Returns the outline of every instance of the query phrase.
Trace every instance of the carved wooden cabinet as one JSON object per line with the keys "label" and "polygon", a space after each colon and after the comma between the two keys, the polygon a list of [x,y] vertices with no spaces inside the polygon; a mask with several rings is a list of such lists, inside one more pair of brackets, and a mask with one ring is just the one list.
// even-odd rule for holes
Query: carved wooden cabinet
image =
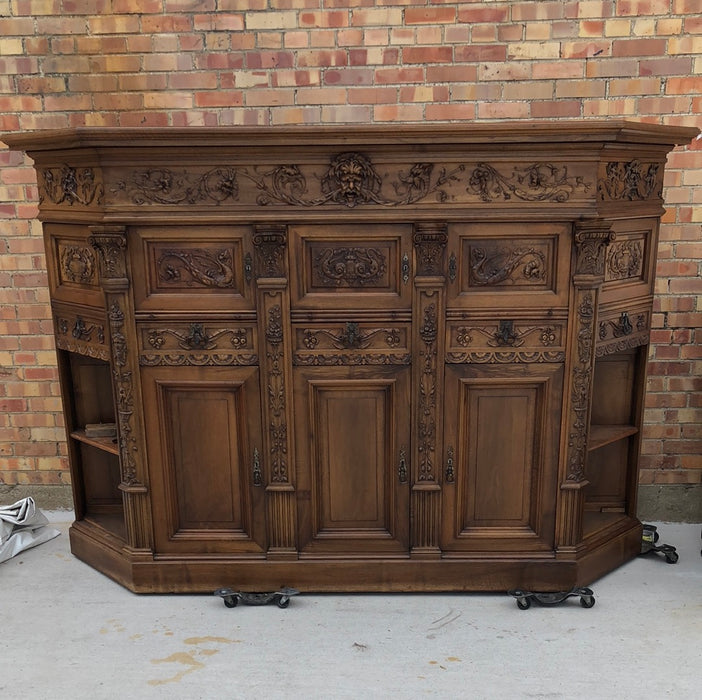
{"label": "carved wooden cabinet", "polygon": [[[70,545],[77,556],[134,591],[208,591],[224,585],[258,592],[286,585],[309,591],[561,590],[588,583],[637,554],[642,530],[636,518],[637,463],[664,165],[668,150],[691,139],[697,130],[616,121],[474,125],[252,129],[86,129],[7,136],[10,146],[27,151],[36,163],[76,509]],[[90,425],[115,422],[117,437],[93,436]]]}

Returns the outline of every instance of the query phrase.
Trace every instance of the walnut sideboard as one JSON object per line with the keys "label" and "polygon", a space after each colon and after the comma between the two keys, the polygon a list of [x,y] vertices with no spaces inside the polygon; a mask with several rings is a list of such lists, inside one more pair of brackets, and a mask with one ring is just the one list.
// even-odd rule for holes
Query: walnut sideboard
{"label": "walnut sideboard", "polygon": [[[70,535],[73,554],[135,592],[197,592],[230,585],[241,590],[363,591],[562,590],[589,583],[639,553],[642,527],[636,517],[638,456],[664,168],[667,152],[695,137],[697,130],[618,121],[371,127],[133,129],[85,128],[6,136],[5,141],[35,159],[76,512]],[[116,423],[117,437],[94,435],[91,425]]]}

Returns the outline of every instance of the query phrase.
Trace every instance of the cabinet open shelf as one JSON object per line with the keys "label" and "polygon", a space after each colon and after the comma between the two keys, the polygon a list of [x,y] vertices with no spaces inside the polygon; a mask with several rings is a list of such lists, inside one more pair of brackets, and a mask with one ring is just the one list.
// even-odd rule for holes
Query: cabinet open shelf
{"label": "cabinet open shelf", "polygon": [[588,451],[596,450],[609,444],[636,434],[638,433],[638,427],[630,425],[591,425],[588,446]]}
{"label": "cabinet open shelf", "polygon": [[116,437],[88,437],[84,429],[79,429],[71,432],[69,436],[78,441],[105,451],[115,455],[120,454]]}

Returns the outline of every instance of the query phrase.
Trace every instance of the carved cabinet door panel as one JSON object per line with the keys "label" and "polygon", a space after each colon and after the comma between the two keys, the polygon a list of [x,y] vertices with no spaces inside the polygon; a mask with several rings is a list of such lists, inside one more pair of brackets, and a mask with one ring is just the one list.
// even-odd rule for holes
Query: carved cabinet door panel
{"label": "carved cabinet door panel", "polygon": [[265,551],[265,524],[263,495],[259,476],[261,444],[261,419],[258,370],[254,367],[152,367],[143,370],[143,389],[156,548],[160,553],[261,553]]}
{"label": "carved cabinet door panel", "polygon": [[562,369],[560,364],[498,366],[448,365],[446,371],[445,449],[449,466],[445,475],[443,491],[442,548],[445,552],[552,550],[554,538],[554,510],[558,455],[558,434]]}
{"label": "carved cabinet door panel", "polygon": [[410,453],[409,368],[349,367],[319,367],[295,369],[295,413],[298,461],[299,535],[301,556],[334,555],[407,555],[409,542],[409,459]]}

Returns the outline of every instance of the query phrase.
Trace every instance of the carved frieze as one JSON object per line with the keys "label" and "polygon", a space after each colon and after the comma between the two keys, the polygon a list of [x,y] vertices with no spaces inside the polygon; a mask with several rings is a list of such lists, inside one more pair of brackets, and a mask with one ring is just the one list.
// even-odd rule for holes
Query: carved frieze
{"label": "carved frieze", "polygon": [[89,167],[77,168],[65,165],[60,168],[46,168],[38,170],[38,184],[40,205],[49,202],[56,205],[74,205],[89,206],[93,204],[101,205],[104,190],[100,172]]}
{"label": "carved frieze", "polygon": [[362,206],[399,207],[422,203],[445,204],[449,203],[538,202],[560,203],[569,201],[576,192],[584,197],[592,187],[581,174],[572,174],[565,165],[549,162],[534,162],[524,166],[491,164],[483,161],[455,163],[421,161],[391,165],[375,163],[368,154],[356,151],[344,151],[329,155],[327,162],[312,164],[282,163],[274,166],[225,164],[214,168],[175,169],[162,167],[137,170],[122,174],[109,192],[114,200],[141,206],[163,205],[231,204],[252,207],[287,206],[313,208],[336,205],[351,209]]}
{"label": "carved frieze", "polygon": [[524,363],[559,363],[564,362],[565,354],[563,350],[530,350],[512,351],[498,350],[492,351],[480,350],[460,352],[452,350],[446,353],[446,361],[451,364],[501,364]]}
{"label": "carved frieze", "polygon": [[97,283],[96,272],[96,262],[94,253],[91,247],[84,245],[66,244],[59,242],[58,247],[60,274],[61,280],[83,285],[94,285]]}
{"label": "carved frieze", "polygon": [[533,163],[527,166],[514,169],[508,177],[489,164],[481,162],[471,172],[468,186],[470,191],[478,195],[483,202],[508,201],[514,198],[524,201],[549,202],[567,202],[575,190],[587,192],[590,188],[590,184],[586,183],[582,177],[569,175],[567,167],[551,163]]}
{"label": "carved frieze", "polygon": [[134,204],[141,205],[149,203],[162,204],[196,204],[204,202],[219,204],[227,200],[237,200],[239,193],[236,170],[229,167],[216,167],[199,174],[189,172],[185,170],[177,171],[166,168],[158,168],[133,171],[128,180],[119,181],[114,189],[115,193],[123,190]]}
{"label": "carved frieze", "polygon": [[599,199],[605,201],[636,201],[662,197],[663,175],[663,169],[660,163],[645,163],[636,159],[627,162],[615,161],[606,163],[604,167],[604,174],[600,177],[597,188]]}

